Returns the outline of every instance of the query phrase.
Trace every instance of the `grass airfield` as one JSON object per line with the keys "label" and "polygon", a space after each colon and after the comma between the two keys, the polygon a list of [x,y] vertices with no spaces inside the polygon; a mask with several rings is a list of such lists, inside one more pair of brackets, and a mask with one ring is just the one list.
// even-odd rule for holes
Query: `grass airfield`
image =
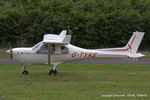
{"label": "grass airfield", "polygon": [[[150,100],[150,65],[111,65],[105,64],[99,65],[93,64],[89,65],[83,64],[62,64],[57,67],[58,74],[56,76],[52,75],[53,76],[48,76],[48,72],[53,67],[51,67],[47,65],[31,65],[27,66],[27,70],[29,71],[29,75],[22,75],[21,72],[21,68],[20,64],[0,64],[0,100]],[[123,97],[116,97],[118,96],[112,97],[105,97],[102,95],[115,95],[115,94],[119,95],[124,94],[125,96]],[[148,96],[137,96],[137,94],[145,94]],[[136,95],[134,96],[126,96],[129,95],[129,94]],[[98,66],[100,66],[101,70],[98,70]]]}

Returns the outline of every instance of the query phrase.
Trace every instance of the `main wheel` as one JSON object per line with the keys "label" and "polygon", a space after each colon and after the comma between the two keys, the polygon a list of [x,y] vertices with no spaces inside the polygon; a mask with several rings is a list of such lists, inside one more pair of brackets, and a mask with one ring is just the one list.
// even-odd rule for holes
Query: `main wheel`
{"label": "main wheel", "polygon": [[28,75],[28,71],[26,70],[25,69],[22,73],[22,74],[27,75]]}

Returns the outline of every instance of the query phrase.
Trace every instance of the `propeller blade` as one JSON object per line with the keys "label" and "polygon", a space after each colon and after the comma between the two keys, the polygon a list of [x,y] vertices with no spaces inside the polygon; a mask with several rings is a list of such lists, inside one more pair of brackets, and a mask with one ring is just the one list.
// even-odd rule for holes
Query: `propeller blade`
{"label": "propeller blade", "polygon": [[10,53],[10,57],[12,61],[13,56],[13,52],[11,48]]}
{"label": "propeller blade", "polygon": [[9,44],[10,52],[10,57],[12,61],[13,56],[13,52],[10,42]]}

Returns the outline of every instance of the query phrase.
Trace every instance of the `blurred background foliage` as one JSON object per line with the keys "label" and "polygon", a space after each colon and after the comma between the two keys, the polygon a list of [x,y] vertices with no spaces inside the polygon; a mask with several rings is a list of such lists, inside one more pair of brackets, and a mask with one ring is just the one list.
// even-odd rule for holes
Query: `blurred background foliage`
{"label": "blurred background foliage", "polygon": [[14,46],[31,46],[40,41],[42,41],[44,34],[59,34],[63,30],[67,30],[68,34],[72,35],[71,43],[78,46],[86,48],[98,48],[117,47],[126,45],[126,44],[134,31],[143,31],[146,33],[140,47],[141,50],[150,50],[150,44],[149,46],[150,40],[150,0],[0,0],[0,47],[7,47],[10,42]]}

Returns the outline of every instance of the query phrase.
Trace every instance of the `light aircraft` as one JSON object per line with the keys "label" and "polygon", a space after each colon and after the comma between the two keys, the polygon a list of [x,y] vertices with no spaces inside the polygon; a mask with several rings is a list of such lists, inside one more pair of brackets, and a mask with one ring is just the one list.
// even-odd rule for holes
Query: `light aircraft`
{"label": "light aircraft", "polygon": [[57,74],[56,65],[70,61],[72,61],[82,59],[92,59],[104,57],[129,57],[136,58],[143,57],[144,55],[140,53],[137,53],[138,48],[144,35],[144,32],[133,32],[133,34],[126,46],[117,48],[96,49],[84,49],[70,44],[71,36],[72,35],[66,35],[67,31],[65,30],[64,30],[59,34],[61,35],[49,34],[45,34],[43,40],[35,45],[35,46],[28,48],[14,48],[6,51],[11,54],[11,58],[22,64],[23,69],[22,74],[28,74],[28,72],[26,69],[25,65],[30,64],[44,64],[53,65],[53,69],[50,70],[49,75],[53,75],[52,74],[56,75]]}

